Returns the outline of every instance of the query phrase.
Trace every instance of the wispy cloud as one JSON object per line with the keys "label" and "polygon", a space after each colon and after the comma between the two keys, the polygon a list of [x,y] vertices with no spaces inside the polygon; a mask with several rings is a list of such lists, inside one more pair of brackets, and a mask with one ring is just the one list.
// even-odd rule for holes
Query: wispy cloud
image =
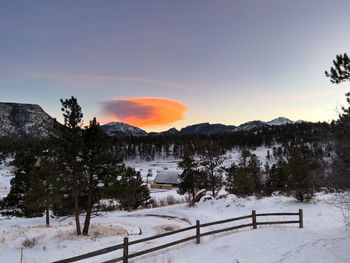
{"label": "wispy cloud", "polygon": [[332,88],[334,89],[329,89],[316,92],[302,93],[290,93],[286,94],[270,95],[266,96],[262,95],[263,96],[258,96],[258,98],[266,100],[300,100],[318,98],[324,97],[335,94],[344,93],[342,89]]}
{"label": "wispy cloud", "polygon": [[31,73],[27,75],[32,78],[39,79],[51,79],[67,81],[75,81],[73,82],[82,81],[104,82],[117,81],[125,81],[132,82],[145,83],[159,85],[173,88],[186,89],[192,87],[188,86],[174,82],[171,82],[154,79],[139,77],[124,77],[120,76],[98,75],[79,74],[61,73]]}
{"label": "wispy cloud", "polygon": [[185,113],[189,108],[181,102],[166,98],[142,97],[137,97],[135,98],[124,98],[122,99],[114,98],[108,101],[102,102],[102,112],[109,117],[108,122],[113,121],[121,121],[137,127],[151,127],[170,124],[180,120],[185,119]]}

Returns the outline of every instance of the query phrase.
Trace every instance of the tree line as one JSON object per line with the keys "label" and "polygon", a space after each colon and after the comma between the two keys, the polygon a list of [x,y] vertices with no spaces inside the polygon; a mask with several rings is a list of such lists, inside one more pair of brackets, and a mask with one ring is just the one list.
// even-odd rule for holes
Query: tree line
{"label": "tree line", "polygon": [[[227,192],[241,196],[257,195],[256,196],[270,195],[275,192],[292,195],[301,202],[310,200],[316,191],[323,187],[335,190],[346,191],[350,189],[350,91],[346,95],[348,106],[343,108],[338,120],[333,122],[329,125],[324,123],[314,124],[303,123],[299,125],[288,125],[280,127],[270,127],[253,131],[256,136],[255,140],[249,141],[250,137],[247,137],[250,146],[263,145],[268,146],[277,143],[282,143],[281,147],[273,147],[273,153],[267,152],[267,161],[274,157],[275,161],[271,166],[267,163],[261,168],[262,164],[256,155],[243,148],[238,163],[234,163],[226,169],[222,166],[223,160],[220,156],[223,149],[219,141],[212,140],[212,144],[199,150],[196,157],[196,151],[186,148],[182,157],[182,161],[178,164],[183,170],[179,187],[179,193],[188,195],[193,202],[200,189],[210,190],[214,198],[223,185]],[[350,80],[350,60],[346,53],[337,56],[329,73],[325,72],[326,76],[330,78],[332,83],[338,84]],[[324,160],[325,156],[329,158],[328,162]],[[224,135],[219,137],[221,139],[227,137]],[[227,143],[226,147],[233,144]],[[331,167],[327,166],[331,161]]]}
{"label": "tree line", "polygon": [[[249,131],[240,131],[228,134],[208,135],[190,135],[178,136],[170,135],[116,138],[108,137],[101,129],[95,118],[91,121],[89,126],[82,127],[82,113],[75,97],[61,101],[65,125],[59,127],[59,135],[49,140],[24,140],[6,139],[0,140],[0,159],[10,154],[14,155],[15,176],[11,181],[11,189],[9,195],[0,202],[1,214],[21,216],[36,216],[45,214],[49,225],[49,210],[58,215],[75,215],[77,234],[87,234],[92,213],[100,208],[99,203],[103,198],[117,200],[120,208],[130,210],[150,204],[149,190],[143,184],[139,173],[123,164],[123,160],[138,158],[142,160],[151,160],[157,157],[169,157],[182,158],[178,165],[183,171],[180,177],[179,194],[187,194],[193,202],[199,190],[206,189],[215,197],[219,195],[220,190],[224,187],[227,192],[242,196],[255,195],[259,196],[270,195],[276,191],[294,196],[301,201],[309,201],[320,187],[338,190],[350,190],[350,91],[346,95],[348,106],[343,107],[338,120],[329,123],[299,123],[290,125],[266,127]],[[346,53],[336,57],[330,71],[325,74],[336,84],[350,80],[350,60]],[[246,149],[279,144],[268,151],[266,158],[275,158],[272,165],[266,164],[263,168],[259,158]],[[237,147],[242,149],[239,161],[227,168],[223,166],[225,152]],[[84,230],[80,230],[80,216],[85,213]],[[330,161],[332,167],[327,167],[326,156]]]}
{"label": "tree line", "polygon": [[262,164],[256,155],[243,147],[238,161],[232,163],[227,169],[223,164],[226,158],[220,154],[219,148],[213,144],[203,149],[196,157],[191,150],[185,151],[182,160],[177,165],[184,170],[180,176],[179,193],[188,195],[189,199],[193,203],[198,192],[204,189],[211,192],[213,197],[217,197],[220,190],[224,187],[227,193],[229,193],[244,197],[252,195],[260,197],[272,194],[277,191],[284,194],[292,195],[298,200],[303,202],[311,199],[319,188],[324,182],[324,174],[321,164],[322,156],[317,155],[312,149],[305,145],[295,145],[284,148],[281,147],[275,148],[271,156],[268,150],[266,159],[274,158],[274,163],[271,167],[267,162],[262,169]]}
{"label": "tree line", "polygon": [[[99,202],[104,199],[116,199],[120,208],[129,210],[149,205],[151,201],[148,187],[144,185],[140,174],[133,169],[124,166],[120,155],[111,142],[111,138],[101,129],[95,118],[90,122],[89,126],[83,127],[83,113],[75,97],[69,99],[61,100],[64,124],[59,126],[59,135],[45,141],[30,141],[31,147],[18,147],[13,164],[16,168],[15,175],[11,182],[11,188],[9,193],[0,203],[0,207],[3,215],[8,215],[32,217],[46,214],[46,225],[50,224],[50,209],[56,215],[60,216],[67,215],[74,215],[77,235],[83,234],[88,235],[91,217],[93,213],[101,208]],[[83,229],[81,231],[80,215],[85,214]]]}
{"label": "tree line", "polygon": [[330,124],[323,122],[313,123],[305,122],[290,124],[279,126],[270,126],[244,131],[237,131],[230,133],[206,135],[197,134],[185,135],[165,135],[141,136],[137,137],[129,136],[121,138],[117,137],[113,138],[113,144],[120,150],[125,160],[133,160],[138,159],[141,161],[151,161],[157,158],[164,158],[173,157],[177,159],[182,157],[185,149],[191,148],[197,154],[206,146],[212,144],[217,145],[222,153],[238,148],[256,148],[262,146],[269,147],[278,144],[284,145],[305,143],[318,144],[331,144],[331,136],[337,128],[335,121]]}

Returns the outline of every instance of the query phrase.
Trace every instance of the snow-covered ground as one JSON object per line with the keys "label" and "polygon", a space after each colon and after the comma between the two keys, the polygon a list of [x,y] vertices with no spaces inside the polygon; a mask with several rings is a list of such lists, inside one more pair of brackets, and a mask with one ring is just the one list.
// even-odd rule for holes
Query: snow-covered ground
{"label": "snow-covered ground", "polygon": [[[125,165],[132,167],[141,172],[141,175],[145,177],[150,169],[154,177],[156,175],[156,171],[163,170],[175,171],[179,170],[177,164],[181,159],[174,159],[170,158],[166,159],[159,158],[161,159],[156,159],[152,161],[127,161]],[[261,168],[263,168],[266,163],[272,164],[275,163],[272,154],[273,152],[272,147],[268,147],[262,146],[263,147],[258,147],[254,149],[248,149],[251,153],[256,155],[261,162]],[[234,161],[237,165],[241,156],[242,149],[238,148],[235,148],[226,152],[224,164],[228,168]],[[271,159],[267,161],[266,155],[267,157],[267,151],[270,151]],[[281,145],[275,145],[276,148]]]}
{"label": "snow-covered ground", "polygon": [[[98,217],[92,219],[92,226],[89,237],[78,237],[74,235],[74,221],[72,217],[61,221],[53,219],[51,227],[44,227],[44,218],[24,219],[19,218],[1,219],[0,224],[0,262],[20,262],[20,249],[23,245],[23,240],[35,238],[36,244],[31,248],[24,248],[23,262],[48,262],[73,256],[121,243],[124,236],[128,234],[130,241],[193,225],[197,219],[202,223],[250,214],[252,209],[258,212],[297,212],[300,207],[304,210],[304,229],[299,229],[297,224],[290,225],[258,226],[258,230],[244,229],[202,238],[200,246],[193,241],[130,260],[130,262],[189,262],[193,263],[200,262],[325,262],[350,262],[350,232],[343,224],[340,211],[329,205],[326,201],[331,195],[318,194],[312,203],[302,204],[289,197],[277,196],[258,199],[252,198],[238,198],[231,196],[218,200],[208,200],[190,208],[185,204],[140,210],[132,212],[117,211],[105,213]],[[130,253],[166,243],[185,236],[194,235],[194,233],[183,233],[151,241],[130,247]],[[117,251],[81,262],[100,262],[120,256],[122,251]],[[208,230],[231,225],[245,223],[241,221],[223,225],[208,227]],[[258,218],[258,220],[275,220],[278,218]]]}
{"label": "snow-covered ground", "polygon": [[[136,169],[138,171],[139,171],[145,182],[147,182],[147,174],[151,171],[152,176],[148,177],[148,182],[152,183],[157,174],[157,171],[165,170],[174,171],[182,171],[177,167],[177,163],[181,160],[177,159],[157,159],[157,160],[146,162],[148,161],[138,162],[134,161],[130,161],[126,162],[126,165]],[[5,197],[8,193],[10,189],[10,181],[13,177],[13,171],[14,167],[10,165],[10,162],[13,161],[13,158],[8,158],[0,163],[0,198]],[[274,161],[273,159],[269,160],[266,159],[266,156],[268,149],[272,155],[272,148],[260,147],[256,149],[250,149],[250,152],[257,155],[262,164],[262,169],[267,161],[271,165]],[[224,165],[228,167],[234,162],[238,163],[239,161],[241,150],[237,148],[233,150],[226,153]],[[176,189],[169,192],[162,191],[156,190],[151,190],[152,194],[152,199],[154,196],[154,200],[164,199],[164,201],[169,194],[175,197],[179,201],[183,201],[183,198],[176,195]]]}
{"label": "snow-covered ground", "polygon": [[14,167],[10,165],[10,162],[14,159],[10,158],[8,158],[3,161],[0,160],[0,199],[6,196],[10,190],[10,181],[13,177],[13,171]]}
{"label": "snow-covered ground", "polygon": [[[333,198],[331,194],[320,194],[311,202],[306,204],[297,203],[292,197],[276,196],[257,199],[253,197],[247,198],[238,198],[232,195],[222,199],[202,201],[194,207],[189,207],[185,204],[181,204],[141,210],[132,212],[118,211],[102,213],[98,216],[93,218],[89,236],[75,236],[74,218],[51,218],[51,227],[46,227],[44,218],[27,219],[23,218],[8,218],[0,217],[0,262],[20,262],[20,251],[23,247],[23,263],[48,262],[78,255],[122,243],[124,236],[129,236],[129,240],[138,239],[193,225],[197,219],[202,223],[251,214],[252,209],[261,212],[297,212],[300,207],[304,212],[304,229],[299,229],[297,224],[289,225],[260,226],[255,230],[247,228],[236,231],[226,232],[212,236],[202,237],[200,245],[196,245],[194,240],[163,250],[130,260],[128,262],[163,263],[189,263],[216,262],[220,263],[279,262],[350,262],[350,230],[345,228],[340,211],[327,203],[327,199]],[[145,180],[150,168],[152,172],[149,182],[153,181],[157,171],[166,169],[172,171],[176,170],[178,160],[157,160],[150,162],[130,162],[126,164],[140,171]],[[194,230],[132,246],[129,248],[131,253],[196,234]],[[12,167],[1,164],[0,169],[0,193],[2,198],[9,190],[9,185]],[[184,197],[177,194],[176,189],[168,191],[160,190],[152,190],[152,198],[161,202],[169,197],[184,201]],[[121,256],[121,250],[80,262],[100,262]],[[247,221],[242,221],[209,227],[201,232],[251,222]],[[264,166],[267,148],[259,148],[251,152],[257,154]],[[233,161],[237,161],[240,155],[240,150],[227,153],[227,164]],[[23,246],[23,241],[36,239],[32,248]],[[258,220],[273,220],[288,219],[295,220],[295,217],[277,218],[258,218]]]}

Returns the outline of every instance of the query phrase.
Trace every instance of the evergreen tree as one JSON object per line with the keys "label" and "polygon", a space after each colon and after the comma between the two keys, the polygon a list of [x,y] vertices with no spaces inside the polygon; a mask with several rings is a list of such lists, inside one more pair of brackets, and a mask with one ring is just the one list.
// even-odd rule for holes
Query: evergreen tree
{"label": "evergreen tree", "polygon": [[111,175],[115,177],[119,162],[121,162],[121,158],[112,153],[112,146],[108,136],[100,127],[95,118],[90,122],[90,126],[85,128],[83,131],[83,137],[84,147],[82,153],[82,160],[84,165],[83,180],[84,190],[86,197],[85,212],[86,212],[83,231],[82,234],[87,236],[89,229],[91,216],[93,207],[102,197],[102,192],[104,177]]}
{"label": "evergreen tree", "polygon": [[336,59],[333,62],[334,67],[331,67],[330,72],[326,71],[325,70],[325,75],[330,78],[331,82],[337,84],[350,80],[350,60],[346,52],[345,54],[336,55]]}
{"label": "evergreen tree", "polygon": [[271,159],[271,155],[269,149],[267,152],[266,158],[269,162]]}
{"label": "evergreen tree", "polygon": [[288,193],[287,188],[288,190],[288,182],[289,184],[288,174],[286,171],[287,167],[287,163],[282,159],[275,164],[273,164],[268,173],[268,177],[265,184],[265,190],[267,194],[271,194],[276,191],[278,191],[282,193]]}
{"label": "evergreen tree", "polygon": [[187,193],[189,197],[189,202],[193,202],[199,189],[200,189],[200,180],[201,174],[198,168],[198,165],[194,158],[192,150],[186,149],[182,157],[182,161],[179,162],[178,165],[179,168],[183,169],[183,171],[179,177],[180,181],[179,185],[178,186],[178,193],[182,195],[186,194]]}
{"label": "evergreen tree", "polygon": [[81,235],[81,229],[79,216],[81,211],[80,200],[80,195],[85,189],[82,178],[83,170],[83,164],[81,160],[81,155],[83,144],[81,127],[83,123],[83,114],[76,98],[72,96],[70,99],[60,100],[62,105],[61,111],[62,109],[64,120],[64,125],[60,131],[60,136],[57,142],[58,149],[57,150],[59,162],[61,165],[61,182],[65,192],[72,196],[74,216],[75,216],[76,230],[77,235]]}
{"label": "evergreen tree", "polygon": [[239,165],[244,168],[247,168],[248,164],[248,159],[251,155],[250,151],[245,148],[244,148],[241,150],[240,163]]}
{"label": "evergreen tree", "polygon": [[[333,165],[333,175],[331,178],[331,184],[336,187],[342,189],[350,189],[350,92],[346,93],[348,107],[342,107],[343,112],[339,115],[339,119],[336,123],[335,137],[336,147],[336,156]],[[344,55],[337,55],[335,60],[333,61],[334,67],[331,67],[330,72],[325,72],[326,76],[329,77],[331,82],[337,84],[350,81],[350,60],[347,54],[345,52]]]}
{"label": "evergreen tree", "polygon": [[149,190],[147,186],[143,182],[140,173],[129,167],[126,168],[124,165],[120,166],[116,176],[106,177],[105,180],[105,196],[108,196],[110,198],[114,198],[118,201],[120,208],[130,211],[142,207],[146,207],[151,204],[151,199]]}
{"label": "evergreen tree", "polygon": [[226,179],[225,184],[225,188],[227,192],[231,193],[236,195],[245,197],[253,194],[255,190],[255,182],[253,177],[249,175],[248,169],[243,167],[239,167],[237,166],[233,163],[229,169],[227,169]]}
{"label": "evergreen tree", "polygon": [[[248,150],[243,150],[241,156],[239,167],[233,162],[230,168],[226,170],[226,179],[225,183],[226,189],[229,193],[231,193],[242,196],[247,196],[255,194],[261,194],[263,189],[262,182],[262,172],[260,167],[261,163],[255,154],[250,154]],[[250,156],[249,161],[248,156]]]}
{"label": "evergreen tree", "polygon": [[303,153],[300,147],[290,147],[288,150],[289,153],[287,159],[287,167],[288,179],[289,183],[288,188],[296,199],[302,202],[310,200],[314,195],[317,188],[314,173],[318,167],[317,163],[309,159],[307,155]]}
{"label": "evergreen tree", "polygon": [[51,159],[47,156],[43,156],[37,164],[33,168],[30,174],[30,185],[28,189],[27,194],[24,199],[26,207],[33,209],[41,209],[45,211],[46,219],[46,225],[49,226],[50,224],[50,220],[49,211],[53,208],[53,204],[59,200],[57,194],[58,196],[57,180],[58,174],[58,166],[56,161]]}
{"label": "evergreen tree", "polygon": [[226,176],[224,184],[225,186],[225,190],[229,193],[235,193],[236,188],[235,183],[235,176],[236,178],[238,168],[234,162],[233,162],[230,167],[226,169]]}
{"label": "evergreen tree", "polygon": [[253,192],[256,194],[262,194],[263,189],[262,182],[262,172],[260,167],[262,163],[261,162],[255,154],[252,154],[248,163],[247,171],[250,177],[252,177],[254,181],[254,188]]}
{"label": "evergreen tree", "polygon": [[212,191],[213,196],[216,197],[217,193],[221,189],[223,184],[223,180],[222,176],[223,172],[222,165],[224,161],[224,157],[222,155],[218,146],[213,144],[208,144],[201,150],[200,155],[201,175],[202,173],[201,180],[202,188]]}
{"label": "evergreen tree", "polygon": [[32,171],[36,163],[36,157],[29,152],[20,152],[16,154],[14,163],[16,166],[15,176],[10,180],[11,188],[9,193],[0,203],[1,210],[3,210],[2,214],[5,215],[21,216],[30,217],[41,216],[43,211],[41,208],[35,207],[28,207],[25,201],[27,197],[30,186],[31,177]]}

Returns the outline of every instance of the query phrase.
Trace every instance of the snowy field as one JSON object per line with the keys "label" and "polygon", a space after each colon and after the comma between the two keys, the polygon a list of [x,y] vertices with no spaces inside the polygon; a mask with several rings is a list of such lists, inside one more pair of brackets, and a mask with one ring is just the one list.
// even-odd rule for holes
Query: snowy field
{"label": "snowy field", "polygon": [[[350,262],[350,230],[345,227],[339,210],[328,204],[327,200],[333,196],[319,193],[312,202],[305,204],[298,203],[292,197],[276,196],[257,199],[253,197],[247,198],[238,198],[232,195],[218,200],[203,200],[194,207],[188,207],[185,203],[176,205],[140,210],[132,212],[118,211],[101,213],[98,217],[93,217],[89,236],[75,236],[74,218],[51,218],[51,227],[46,227],[44,217],[30,219],[0,217],[0,262],[20,263],[20,251],[23,247],[23,263],[51,262],[57,260],[78,255],[122,243],[124,236],[128,236],[130,241],[194,225],[197,219],[202,223],[251,214],[254,209],[257,213],[268,212],[297,212],[300,207],[304,212],[304,229],[299,229],[297,224],[287,225],[259,226],[255,231],[249,228],[203,237],[200,245],[196,245],[194,240],[179,245],[130,260],[128,262],[162,263],[195,263],[212,262],[223,263],[276,262],[319,262],[323,263]],[[151,168],[152,174],[149,183],[153,180],[157,172],[164,169],[172,171],[177,169],[177,160],[158,160],[150,162],[129,162],[128,165],[139,170],[144,179]],[[193,232],[185,232],[129,247],[131,253],[163,244],[195,234],[194,229]],[[5,196],[9,189],[9,184],[13,167],[1,164],[0,169],[0,191],[1,197]],[[156,200],[163,200],[170,196],[177,200],[184,201],[184,197],[177,194],[175,189],[169,191],[159,190],[152,190],[152,198]],[[101,262],[121,256],[122,250],[117,251],[79,262]],[[236,224],[250,223],[251,218],[246,221],[242,221],[209,227],[201,232],[232,226]],[[264,166],[267,148],[259,148],[252,152],[258,155]],[[228,153],[227,165],[239,158],[239,150]],[[294,217],[258,218],[258,220],[298,220]],[[32,247],[25,247],[22,243],[26,240],[35,240]]]}
{"label": "snowy field", "polygon": [[1,161],[0,159],[0,198],[2,198],[6,196],[10,190],[10,181],[13,176],[13,169],[14,167],[10,165],[10,162],[14,159],[10,158],[5,159],[7,160]]}
{"label": "snowy field", "polygon": [[[20,262],[20,249],[23,245],[23,240],[35,238],[36,244],[31,248],[24,248],[23,262],[48,262],[77,255],[121,243],[124,236],[128,234],[130,241],[193,225],[197,219],[202,223],[250,214],[253,209],[258,212],[297,212],[300,207],[304,210],[304,229],[299,229],[297,224],[293,225],[258,226],[258,230],[244,229],[202,238],[201,244],[197,245],[192,241],[148,255],[130,260],[130,262],[167,262],[184,262],[188,263],[213,262],[341,262],[350,262],[350,230],[346,229],[343,224],[340,211],[328,205],[325,200],[332,196],[319,194],[312,203],[302,204],[295,202],[293,198],[278,196],[260,199],[250,198],[243,199],[230,196],[224,199],[204,201],[191,208],[184,204],[129,212],[118,211],[105,213],[98,217],[92,219],[92,226],[89,237],[78,237],[74,235],[74,221],[72,217],[61,221],[53,219],[51,227],[44,227],[45,218],[25,219],[14,218],[8,219],[2,218],[0,222],[0,262]],[[182,237],[195,234],[187,232],[151,241],[130,247],[130,253],[166,243]],[[121,256],[121,251],[118,251],[80,262],[99,262]],[[235,224],[229,223],[224,225],[208,227],[208,230]],[[263,220],[273,220],[271,217]],[[237,224],[245,223],[241,221]]]}

